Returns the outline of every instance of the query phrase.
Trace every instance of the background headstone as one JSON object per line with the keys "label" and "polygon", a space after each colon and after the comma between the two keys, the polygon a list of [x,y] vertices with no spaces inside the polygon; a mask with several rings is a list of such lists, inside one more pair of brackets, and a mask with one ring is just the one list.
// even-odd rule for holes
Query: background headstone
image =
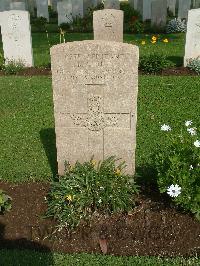
{"label": "background headstone", "polygon": [[135,169],[136,126],[137,114],[138,73],[138,64],[139,56],[138,47],[128,44],[114,42],[96,41],[83,41],[81,42],[71,42],[64,44],[54,46],[51,50],[51,59],[53,87],[54,110],[57,152],[58,170],[59,175],[64,175],[64,162],[68,161],[73,164],[77,161],[83,162],[90,160],[93,155],[95,160],[102,160],[112,155],[114,155],[126,161],[127,165],[127,172],[133,174]]}
{"label": "background headstone", "polygon": [[188,11],[190,10],[191,4],[191,0],[179,0],[178,3],[178,18],[181,19],[185,19],[183,18],[187,19],[188,15]]}
{"label": "background headstone", "polygon": [[97,0],[83,0],[83,11],[84,15],[88,13],[89,9],[90,8],[92,8],[96,7],[98,3],[97,4]]}
{"label": "background headstone", "polygon": [[57,4],[58,18],[58,25],[59,25],[63,23],[71,23],[72,21],[72,5],[71,0],[63,0],[62,2],[58,2]]}
{"label": "background headstone", "polygon": [[56,11],[57,13],[57,2],[59,1],[55,0],[52,0],[52,7],[53,11]]}
{"label": "background headstone", "polygon": [[184,66],[187,66],[187,61],[192,58],[193,59],[200,57],[200,9],[193,9],[189,11],[188,16],[187,28],[186,39],[185,49]]}
{"label": "background headstone", "polygon": [[143,21],[148,20],[152,19],[151,18],[151,4],[152,0],[141,0],[137,1],[137,9],[140,13],[142,17],[142,19]]}
{"label": "background headstone", "polygon": [[11,0],[0,0],[0,13],[2,11],[6,11],[10,10],[10,6]]}
{"label": "background headstone", "polygon": [[167,0],[153,0],[151,4],[151,26],[153,27],[157,27],[161,28],[165,27],[167,19]]}
{"label": "background headstone", "polygon": [[83,0],[72,0],[72,16],[75,17],[80,16],[78,17],[83,17]]}
{"label": "background headstone", "polygon": [[25,2],[11,2],[10,5],[10,10],[26,10]]}
{"label": "background headstone", "polygon": [[25,11],[14,10],[12,11],[5,11],[0,13],[1,21],[1,29],[3,45],[4,57],[6,59],[6,63],[10,61],[10,60],[19,61],[23,62],[25,66],[29,67],[33,66],[32,44],[30,26],[30,19],[29,12]]}
{"label": "background headstone", "polygon": [[107,9],[120,9],[120,4],[119,0],[105,0],[104,3],[104,8]]}
{"label": "background headstone", "polygon": [[36,0],[37,8],[37,17],[43,17],[47,19],[48,22],[49,20],[48,5],[48,0]]}
{"label": "background headstone", "polygon": [[176,4],[176,0],[167,0],[167,8],[168,8],[171,13],[172,11],[172,13],[175,17],[175,10]]}
{"label": "background headstone", "polygon": [[123,19],[124,15],[123,11],[119,10],[111,9],[103,9],[105,10],[101,10],[95,11],[93,13],[93,22],[94,36],[94,40],[103,40],[112,41],[123,42]]}

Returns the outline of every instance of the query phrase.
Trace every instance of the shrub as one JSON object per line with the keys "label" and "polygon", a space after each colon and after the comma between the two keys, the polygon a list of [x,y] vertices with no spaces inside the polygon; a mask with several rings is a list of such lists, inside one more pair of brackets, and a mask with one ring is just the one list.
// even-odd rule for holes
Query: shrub
{"label": "shrub", "polygon": [[167,60],[165,55],[162,54],[152,53],[151,54],[141,57],[139,65],[140,70],[144,71],[144,72],[149,74],[154,73],[156,73],[162,71],[162,70],[167,68],[174,65],[173,64],[173,63]]}
{"label": "shrub", "polygon": [[37,17],[39,18],[35,18],[33,21],[33,25],[37,28],[38,31],[44,31],[46,29],[47,19],[43,17]]}
{"label": "shrub", "polygon": [[4,74],[8,74],[13,75],[18,73],[24,69],[24,65],[22,61],[8,60],[10,61],[6,61],[8,62],[2,66],[2,70],[6,73]]}
{"label": "shrub", "polygon": [[65,176],[59,177],[58,181],[52,183],[50,191],[47,198],[48,204],[48,209],[45,217],[54,217],[59,223],[59,228],[68,227],[72,229],[78,226],[81,220],[85,221],[89,221],[93,213],[97,214],[101,212],[107,214],[130,211],[135,206],[134,201],[135,195],[138,191],[138,188],[135,183],[133,177],[122,173],[125,166],[124,163],[118,164],[114,156],[102,162],[96,163],[93,159],[82,164],[78,162],[72,167],[68,162],[66,166]]}
{"label": "shrub", "polygon": [[195,58],[197,59],[190,59],[188,62],[187,67],[190,69],[194,71],[199,75],[200,73],[200,58]]}
{"label": "shrub", "polygon": [[166,27],[166,32],[169,33],[173,33],[186,32],[187,27],[186,24],[185,20],[182,20],[175,18],[171,20],[170,20]]}
{"label": "shrub", "polygon": [[10,197],[2,190],[0,190],[0,213],[2,213],[2,215],[5,211],[9,211],[10,210],[12,205],[11,206],[11,201],[12,201],[11,197]]}
{"label": "shrub", "polygon": [[164,148],[159,148],[154,156],[155,166],[157,173],[157,181],[160,192],[169,194],[172,197],[175,204],[182,207],[186,210],[188,210],[195,214],[200,219],[200,153],[200,135],[196,127],[192,126],[192,121],[186,121],[184,129],[180,128],[178,131],[172,130],[168,125],[164,125],[160,128],[165,131],[166,137]]}

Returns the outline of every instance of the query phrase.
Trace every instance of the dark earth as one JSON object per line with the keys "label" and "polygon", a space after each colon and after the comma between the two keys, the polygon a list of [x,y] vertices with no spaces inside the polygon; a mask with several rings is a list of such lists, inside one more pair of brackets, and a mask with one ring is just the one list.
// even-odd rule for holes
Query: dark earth
{"label": "dark earth", "polygon": [[[156,75],[171,76],[186,76],[190,75],[195,76],[199,75],[195,72],[187,68],[183,67],[173,67],[175,68],[170,68],[166,69],[161,72],[156,74]],[[40,75],[43,76],[47,76],[51,75],[51,69],[49,68],[36,68],[33,67],[29,68],[25,68],[18,73],[14,75],[21,76],[36,76]],[[5,76],[6,74],[2,71],[0,71],[0,76]],[[141,71],[139,71],[139,74],[145,74]]]}
{"label": "dark earth", "polygon": [[71,233],[64,229],[60,232],[54,233],[56,223],[52,220],[42,219],[42,216],[45,212],[47,206],[44,197],[47,195],[50,185],[46,183],[27,183],[17,184],[0,182],[0,188],[12,197],[12,208],[10,212],[0,215],[0,248],[17,248],[54,251],[69,253],[77,253],[81,252],[94,253],[101,253],[100,243],[104,243],[107,247],[107,253],[115,255],[145,255],[168,256],[196,256],[200,255],[200,222],[190,214],[182,212],[172,206],[168,198],[164,200],[153,192],[148,194],[143,192],[137,199],[137,206],[131,213],[105,217],[100,215],[94,217],[90,225],[82,224],[75,232]]}

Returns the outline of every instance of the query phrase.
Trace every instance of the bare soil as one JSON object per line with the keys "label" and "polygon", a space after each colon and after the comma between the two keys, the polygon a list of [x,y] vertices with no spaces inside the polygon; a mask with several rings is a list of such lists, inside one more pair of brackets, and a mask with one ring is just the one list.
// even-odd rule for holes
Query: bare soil
{"label": "bare soil", "polygon": [[47,208],[44,197],[47,195],[50,185],[45,183],[27,183],[17,184],[0,182],[0,188],[13,198],[13,205],[11,211],[0,216],[0,248],[17,248],[54,251],[69,253],[77,253],[81,252],[94,253],[101,253],[100,244],[106,243],[107,253],[115,255],[144,255],[167,256],[189,256],[200,255],[200,222],[191,215],[171,207],[169,199],[163,201],[156,193],[140,195],[137,201],[137,206],[132,213],[120,215],[106,216],[98,216],[94,217],[91,225],[83,225],[78,228],[76,232],[71,233],[64,229],[60,232],[54,233],[56,222],[49,219],[41,219]]}

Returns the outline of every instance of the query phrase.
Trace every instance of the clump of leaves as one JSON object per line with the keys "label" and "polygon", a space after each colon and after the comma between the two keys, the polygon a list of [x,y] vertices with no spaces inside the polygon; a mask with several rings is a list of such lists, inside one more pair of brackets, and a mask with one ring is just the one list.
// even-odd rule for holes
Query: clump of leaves
{"label": "clump of leaves", "polygon": [[145,56],[141,57],[139,64],[139,66],[140,70],[141,70],[148,74],[153,74],[158,73],[167,68],[173,66],[173,63],[166,59],[166,56],[162,54],[152,53]]}
{"label": "clump of leaves", "polygon": [[155,168],[157,172],[157,181],[159,189],[161,193],[166,193],[172,197],[175,204],[185,209],[190,211],[200,218],[200,179],[199,181],[200,173],[200,135],[197,127],[193,125],[193,121],[186,121],[183,128],[180,126],[178,130],[176,130],[167,125],[162,125],[161,130],[165,131],[165,144],[163,148],[159,148],[153,156],[155,164]]}
{"label": "clump of leaves", "polygon": [[12,206],[11,204],[12,198],[6,194],[3,190],[0,190],[0,213],[3,213],[10,210]]}
{"label": "clump of leaves", "polygon": [[20,61],[10,60],[5,63],[4,64],[2,67],[2,70],[6,73],[4,74],[12,75],[16,74],[23,70],[24,69],[24,65],[23,62]]}
{"label": "clump of leaves", "polygon": [[135,197],[138,192],[138,187],[135,183],[133,176],[122,173],[125,167],[125,163],[118,163],[114,156],[98,163],[92,159],[88,162],[82,163],[77,162],[73,167],[67,162],[66,167],[65,175],[59,178],[59,180],[51,184],[51,188],[47,198],[48,204],[48,209],[45,217],[52,217],[59,222],[59,228],[68,227],[68,229],[75,229],[80,224],[81,220],[89,221],[94,213],[100,213],[109,214],[123,212],[127,212],[133,209],[135,204]]}

